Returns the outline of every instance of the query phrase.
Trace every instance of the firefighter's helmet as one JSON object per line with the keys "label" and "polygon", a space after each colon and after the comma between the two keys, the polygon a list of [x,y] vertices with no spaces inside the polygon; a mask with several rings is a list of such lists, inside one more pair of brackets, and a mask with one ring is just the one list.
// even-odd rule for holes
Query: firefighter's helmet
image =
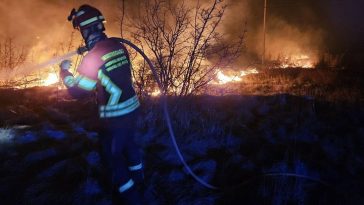
{"label": "firefighter's helmet", "polygon": [[[68,18],[68,21],[72,21],[73,27],[80,30],[83,36],[88,36],[86,31],[90,31],[90,28],[92,28],[91,31],[97,29],[95,30],[103,31],[105,30],[104,25],[105,18],[99,10],[89,5],[85,4],[85,5],[80,6],[78,10],[74,9],[73,8]],[[84,35],[84,32],[86,32],[86,35]]]}

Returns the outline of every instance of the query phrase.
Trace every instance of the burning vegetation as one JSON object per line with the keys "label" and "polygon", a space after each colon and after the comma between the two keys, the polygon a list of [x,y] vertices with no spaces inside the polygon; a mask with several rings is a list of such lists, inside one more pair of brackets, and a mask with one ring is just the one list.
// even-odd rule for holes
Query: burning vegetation
{"label": "burning vegetation", "polygon": [[[169,5],[158,0],[156,3],[140,2],[130,5],[133,7],[125,11],[125,22],[120,22],[124,25],[122,34],[141,43],[151,57],[155,59],[155,63],[160,70],[160,76],[166,89],[181,95],[198,91],[216,77],[214,74],[221,75],[217,70],[235,62],[247,40],[245,23],[239,25],[240,29],[235,29],[234,35],[222,31],[225,26],[222,22],[230,19],[229,15],[225,15],[226,11],[233,10],[226,6],[232,2],[213,1],[197,4],[191,2],[181,3],[177,1]],[[29,66],[20,66],[40,63],[55,56],[63,54],[77,48],[80,39],[68,28],[62,30],[42,27],[31,39],[25,39],[17,34],[1,43],[1,69],[0,78],[3,86],[26,87],[49,85],[54,84],[57,65],[51,68],[39,70],[29,70]],[[281,66],[300,66],[303,59],[295,59],[291,60],[285,59]],[[64,21],[54,22],[62,18],[57,16],[50,21],[48,25],[62,27],[66,26],[58,26]],[[31,25],[21,22],[24,28],[31,31],[36,30]],[[145,68],[139,68],[142,63],[135,62],[137,72],[144,72]],[[19,11],[20,15],[27,15],[21,9],[25,7],[13,6]],[[113,28],[117,22],[111,24],[109,29],[114,33],[117,28]],[[55,6],[45,4],[36,9]],[[140,79],[138,86],[145,83],[145,79]],[[21,16],[15,19],[28,19],[27,16]],[[135,75],[136,80],[146,73]],[[161,16],[155,12],[164,13],[169,15]],[[312,65],[305,62],[303,67]],[[66,41],[56,42],[61,39],[66,39]],[[44,16],[38,21],[44,21]],[[139,12],[134,11],[138,6]],[[247,21],[242,18],[238,21]],[[45,16],[51,15],[44,12]],[[154,55],[158,52],[162,55]],[[15,81],[20,82],[17,86]],[[191,79],[191,72],[194,77]],[[230,36],[235,36],[233,40]],[[156,38],[158,36],[164,38]]]}
{"label": "burning vegetation", "polygon": [[[271,69],[288,69],[292,68],[311,69],[326,67],[334,68],[342,66],[341,58],[326,58],[331,55],[319,50],[324,47],[322,39],[325,33],[322,29],[316,29],[312,26],[300,28],[299,24],[294,24],[278,14],[268,0],[266,27],[265,63],[261,65],[262,42],[262,19],[251,17],[264,10],[258,10],[257,3],[251,2],[215,1],[195,3],[188,1],[184,2],[174,1],[167,3],[162,1],[148,2],[139,1],[133,4],[126,3],[127,9],[122,8],[123,14],[120,22],[109,21],[107,26],[112,35],[121,35],[140,45],[156,66],[165,91],[170,94],[181,96],[193,94],[214,94],[210,87],[220,86],[219,90],[228,87],[237,87],[229,84],[246,83],[244,79],[248,76],[266,72]],[[36,86],[62,86],[58,82],[58,65],[53,60],[53,65],[42,65],[43,69],[36,65],[54,57],[62,55],[77,49],[80,45],[80,37],[68,28],[57,32],[54,38],[50,38],[49,32],[54,32],[44,28],[31,39],[27,39],[27,44],[18,36],[6,39],[1,43],[0,82],[0,87],[9,87],[24,88]],[[160,92],[152,78],[151,72],[146,64],[140,57],[133,54],[133,74],[136,88],[141,96],[158,96]],[[121,15],[113,12],[114,2],[104,9],[112,15]],[[231,14],[242,10],[246,15],[239,19]],[[75,71],[81,57],[73,57]],[[56,17],[51,23],[58,26],[62,21],[56,23],[52,22],[61,17]],[[23,27],[33,30],[28,24]],[[66,39],[58,43],[57,39]],[[263,78],[256,81],[264,81]],[[236,94],[240,93],[237,89]]]}

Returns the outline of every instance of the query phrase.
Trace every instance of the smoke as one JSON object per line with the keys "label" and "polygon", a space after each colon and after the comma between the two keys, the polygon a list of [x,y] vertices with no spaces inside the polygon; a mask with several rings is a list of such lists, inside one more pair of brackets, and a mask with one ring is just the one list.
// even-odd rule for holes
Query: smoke
{"label": "smoke", "polygon": [[2,15],[0,19],[1,28],[2,28],[0,36],[3,40],[6,36],[12,38],[17,43],[26,46],[29,50],[34,47],[39,47],[40,51],[49,51],[55,44],[68,35],[65,35],[71,31],[66,26],[64,17],[68,13],[59,8],[65,8],[66,4],[63,2],[56,3],[55,1],[28,1],[22,0],[18,1],[4,0],[0,2],[0,11]]}
{"label": "smoke", "polygon": [[[312,6],[312,1],[289,1],[277,0],[273,1],[267,0],[266,41],[266,59],[271,60],[277,60],[278,58],[302,55],[309,56],[312,61],[316,61],[320,52],[325,49],[324,40],[326,33],[325,28],[322,27],[321,17],[317,11],[321,7],[318,5]],[[237,64],[246,65],[260,62],[263,51],[263,26],[264,0],[255,0],[237,1],[231,0],[228,13],[226,16],[224,29],[230,33],[230,38],[237,37],[239,30],[237,25],[242,25],[242,21],[246,21],[247,25],[246,28],[247,32],[246,41],[247,50],[242,56]]]}
{"label": "smoke", "polygon": [[[26,47],[28,63],[38,63],[55,56],[64,54],[83,43],[78,31],[74,31],[71,25],[66,19],[71,9],[76,8],[83,4],[89,4],[101,9],[107,20],[106,28],[108,36],[120,36],[120,24],[122,0],[37,0],[1,0],[0,5],[0,34],[1,40],[11,36],[15,44]],[[295,1],[279,0],[268,0],[266,53],[268,58],[275,59],[283,55],[305,55],[314,56],[321,50],[325,49],[325,39],[327,35],[327,22],[329,18],[323,13],[327,12],[323,6],[330,0],[299,0]],[[262,41],[263,9],[264,0],[225,0],[228,6],[219,31],[225,33],[226,43],[232,42],[232,39],[237,38],[244,30],[243,26],[247,23],[246,30],[247,30],[246,43],[247,49],[237,64],[248,64],[259,60],[261,56],[263,43]],[[141,3],[148,0],[124,0],[126,17],[133,18],[138,14]],[[196,1],[186,0],[186,4],[195,5]],[[18,73],[23,75],[30,72],[19,69]],[[212,1],[206,0],[199,0],[204,4]],[[0,79],[4,79],[4,73],[0,75]]]}
{"label": "smoke", "polygon": [[[312,28],[314,27],[302,29],[297,26],[288,23],[282,19],[276,17],[272,17],[270,26],[266,27],[268,31],[266,37],[266,55],[269,59],[273,60],[281,57],[285,57],[301,55],[306,55],[311,57],[314,61],[318,60],[318,56],[320,51],[323,47],[322,42],[324,34],[323,30]],[[255,48],[258,53],[261,47],[261,45]]]}
{"label": "smoke", "polygon": [[13,69],[12,75],[8,73],[9,68],[1,68],[0,76],[0,80],[7,80],[15,76],[22,76],[27,75],[39,69],[35,64],[44,62],[52,58],[77,49],[83,42],[81,37],[78,31],[74,30],[71,23],[66,20],[72,8],[77,8],[83,4],[90,4],[95,6],[104,12],[104,14],[108,20],[107,28],[109,35],[115,35],[118,31],[118,21],[117,16],[120,11],[117,7],[118,1],[109,1],[106,3],[100,0],[96,1],[77,1],[73,0],[63,1],[35,0],[20,0],[16,1],[8,0],[2,0],[0,3],[0,28],[0,44],[4,44],[5,40],[11,38],[15,48],[25,47],[26,61],[23,66]]}

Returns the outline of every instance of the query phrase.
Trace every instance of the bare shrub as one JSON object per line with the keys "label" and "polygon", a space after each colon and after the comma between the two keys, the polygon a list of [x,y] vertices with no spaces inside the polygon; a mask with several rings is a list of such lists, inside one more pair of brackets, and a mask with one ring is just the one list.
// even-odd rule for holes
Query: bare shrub
{"label": "bare shrub", "polygon": [[[238,56],[244,45],[244,36],[246,32],[242,30],[242,35],[234,42],[227,44],[224,40],[223,35],[217,31],[227,6],[220,0],[215,0],[207,6],[202,6],[198,0],[196,7],[188,6],[184,2],[180,3],[173,3],[169,1],[155,0],[153,1],[147,1],[141,6],[140,15],[136,18],[131,19],[132,26],[130,26],[132,36],[135,42],[141,43],[146,51],[152,59],[155,65],[163,87],[164,92],[179,96],[185,96],[193,93],[197,93],[212,80],[216,70],[219,67],[228,65]],[[139,63],[141,66],[137,72],[142,72],[135,75],[140,90],[143,91],[145,86],[156,87],[149,84],[143,76],[146,74],[145,63]]]}
{"label": "bare shrub", "polygon": [[26,55],[24,47],[18,48],[14,43],[12,38],[7,38],[1,43],[0,44],[0,69],[12,70],[13,69],[25,62],[26,56]]}
{"label": "bare shrub", "polygon": [[17,67],[25,62],[26,58],[26,52],[24,47],[18,47],[18,46],[14,44],[14,42],[13,38],[6,38],[1,42],[0,43],[0,87],[4,87],[13,86],[17,84],[20,84],[22,82],[9,80],[8,75],[15,72]]}

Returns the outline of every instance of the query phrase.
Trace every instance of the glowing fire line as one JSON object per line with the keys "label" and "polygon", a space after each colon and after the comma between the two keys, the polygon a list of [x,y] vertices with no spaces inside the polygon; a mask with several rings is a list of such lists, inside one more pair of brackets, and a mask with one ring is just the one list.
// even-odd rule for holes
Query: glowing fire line
{"label": "glowing fire line", "polygon": [[281,65],[277,66],[280,68],[298,67],[303,68],[314,68],[314,64],[315,64],[311,58],[307,55],[302,54],[300,55],[293,55],[289,57],[287,57],[281,60],[283,61]]}
{"label": "glowing fire line", "polygon": [[225,74],[222,70],[218,70],[216,76],[216,80],[212,82],[211,83],[211,84],[222,85],[229,83],[240,82],[242,81],[244,76],[252,74],[254,74],[258,73],[257,69],[253,68],[254,69],[249,69],[240,71],[240,72],[233,75],[229,75]]}
{"label": "glowing fire line", "polygon": [[46,79],[45,77],[44,81],[43,79],[41,85],[44,86],[49,86],[54,84],[58,82],[59,80],[57,74],[53,73],[49,73],[47,77]]}

